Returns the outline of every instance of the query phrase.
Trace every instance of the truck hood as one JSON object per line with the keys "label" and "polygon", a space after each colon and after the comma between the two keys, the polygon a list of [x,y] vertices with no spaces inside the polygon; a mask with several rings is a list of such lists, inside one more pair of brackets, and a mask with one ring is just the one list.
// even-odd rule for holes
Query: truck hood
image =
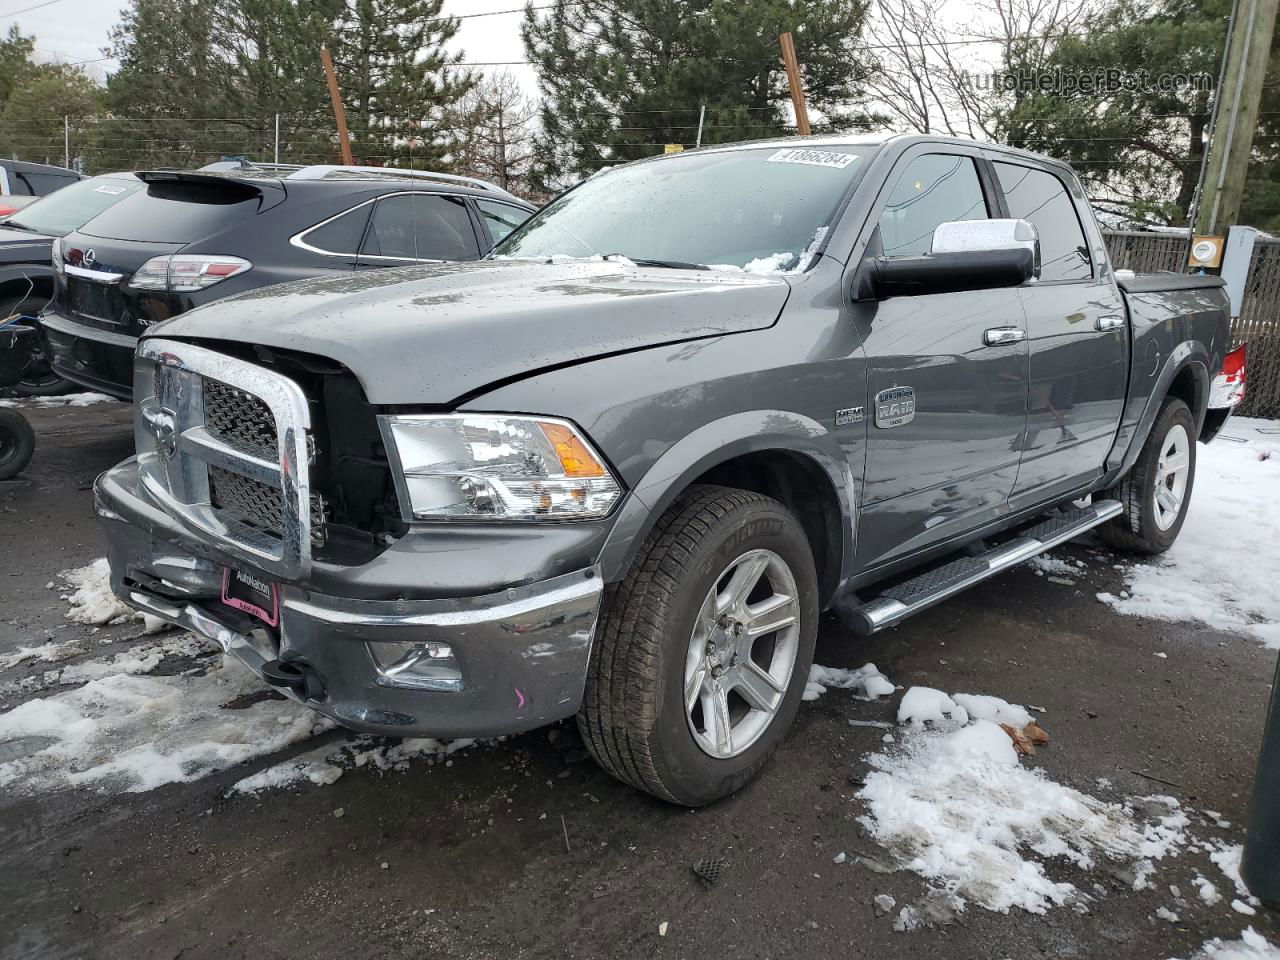
{"label": "truck hood", "polygon": [[337,360],[359,377],[371,404],[447,404],[494,383],[604,355],[769,327],[775,322],[791,289],[784,278],[713,271],[656,269],[609,261],[506,261],[498,260],[363,272],[301,281],[257,289],[207,305],[151,328],[149,335],[179,338],[219,339],[303,352]]}

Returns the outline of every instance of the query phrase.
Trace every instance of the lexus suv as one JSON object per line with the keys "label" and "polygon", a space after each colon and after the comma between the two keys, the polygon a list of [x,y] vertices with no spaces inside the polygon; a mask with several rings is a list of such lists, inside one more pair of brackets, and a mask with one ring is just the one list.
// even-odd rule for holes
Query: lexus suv
{"label": "lexus suv", "polygon": [[304,167],[234,165],[192,172],[156,171],[129,174],[143,187],[53,245],[54,300],[41,318],[45,351],[57,376],[125,400],[131,397],[133,355],[138,336],[150,326],[226,296],[285,281],[401,265],[476,260],[531,215],[535,207],[482,180],[422,171],[319,165]]}

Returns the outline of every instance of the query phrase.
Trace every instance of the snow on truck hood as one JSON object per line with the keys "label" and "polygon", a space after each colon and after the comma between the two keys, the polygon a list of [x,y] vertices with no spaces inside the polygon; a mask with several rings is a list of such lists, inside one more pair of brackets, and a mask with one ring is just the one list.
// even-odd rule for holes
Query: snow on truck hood
{"label": "snow on truck hood", "polygon": [[511,260],[408,267],[305,280],[254,290],[210,304],[151,328],[149,335],[183,338],[220,339],[321,355],[342,363],[360,379],[371,404],[446,403],[495,382],[548,367],[636,349],[769,327],[776,321],[791,288],[783,277],[713,271],[658,269],[605,261],[521,261]]}

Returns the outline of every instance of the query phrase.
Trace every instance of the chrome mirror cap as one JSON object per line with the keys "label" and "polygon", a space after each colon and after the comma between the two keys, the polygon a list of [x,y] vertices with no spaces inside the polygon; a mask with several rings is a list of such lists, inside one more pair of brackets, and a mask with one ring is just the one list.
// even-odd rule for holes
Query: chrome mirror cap
{"label": "chrome mirror cap", "polygon": [[1028,220],[1009,218],[943,222],[934,231],[930,254],[969,253],[1016,249],[1029,249],[1034,255],[1034,277],[1039,278],[1041,266],[1040,247],[1037,228]]}

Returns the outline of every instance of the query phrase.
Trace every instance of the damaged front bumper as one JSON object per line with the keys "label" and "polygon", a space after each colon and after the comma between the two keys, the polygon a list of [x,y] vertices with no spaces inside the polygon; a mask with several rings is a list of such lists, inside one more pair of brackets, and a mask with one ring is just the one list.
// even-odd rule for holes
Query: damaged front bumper
{"label": "damaged front bumper", "polygon": [[[129,605],[217,643],[272,686],[350,729],[383,735],[453,737],[494,736],[526,730],[573,715],[581,704],[590,649],[600,608],[603,585],[598,569],[589,568],[485,595],[434,599],[361,599],[316,592],[303,583],[280,583],[276,627],[222,603],[224,569],[247,569],[189,533],[150,500],[138,486],[136,464],[129,460],[102,475],[95,485],[94,505],[107,537],[113,591]],[[269,575],[250,569],[246,572],[267,581]]]}

